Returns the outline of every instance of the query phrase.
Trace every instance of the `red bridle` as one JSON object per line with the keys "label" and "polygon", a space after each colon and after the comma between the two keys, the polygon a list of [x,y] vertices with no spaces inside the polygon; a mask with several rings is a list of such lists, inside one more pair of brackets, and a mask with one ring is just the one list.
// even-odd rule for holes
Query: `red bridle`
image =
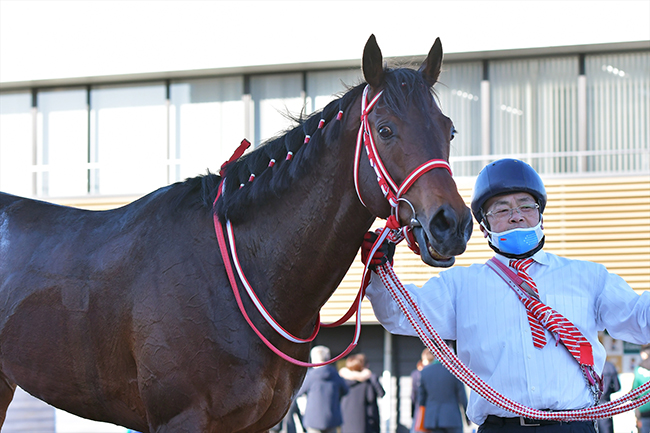
{"label": "red bridle", "polygon": [[[384,90],[377,93],[372,100],[368,102],[370,87],[366,86],[364,90],[361,102],[361,123],[357,137],[354,166],[354,183],[358,198],[363,205],[367,207],[361,195],[359,185],[359,168],[362,145],[365,149],[371,166],[376,173],[377,181],[384,196],[392,208],[392,214],[395,219],[391,225],[400,227],[398,211],[400,201],[408,201],[402,197],[415,182],[420,177],[425,173],[435,168],[445,168],[452,176],[452,172],[448,162],[442,159],[432,159],[424,163],[411,172],[399,186],[393,179],[385,166],[378,152],[372,133],[368,117]],[[411,219],[415,219],[414,214]]]}
{"label": "red bridle", "polygon": [[[335,362],[350,353],[357,345],[361,328],[361,302],[365,294],[365,288],[369,280],[368,267],[365,267],[361,286],[353,304],[342,318],[331,324],[323,324],[319,321],[311,336],[306,339],[295,337],[283,328],[270,314],[262,304],[243,273],[236,251],[234,235],[230,221],[225,221],[230,250],[226,243],[223,228],[215,212],[213,219],[219,247],[230,284],[240,311],[251,328],[269,349],[285,360],[299,366],[310,367],[325,365]],[[231,256],[240,281],[260,314],[275,331],[289,341],[296,343],[307,343],[313,341],[317,334],[320,326],[331,327],[343,324],[356,313],[355,334],[353,340],[345,351],[328,361],[321,363],[310,363],[298,360],[282,352],[265,337],[252,322],[244,307],[231,261]],[[405,199],[401,197],[420,176],[432,169],[440,167],[444,168],[451,174],[450,166],[446,161],[438,159],[431,160],[421,165],[408,175],[399,187],[386,169],[377,151],[370,129],[368,116],[383,92],[379,92],[368,104],[369,85],[364,90],[361,103],[361,123],[357,140],[354,165],[354,180],[356,192],[362,204],[366,206],[359,192],[358,171],[362,144],[364,145],[371,165],[376,172],[379,185],[392,210],[392,214],[380,239],[383,240],[388,234],[389,229],[398,229],[399,225],[397,212],[399,201],[407,201],[414,213],[414,207]],[[244,140],[235,153],[221,168],[241,156],[250,143]],[[220,185],[214,206],[225,189],[225,176]],[[402,239],[396,230],[389,230],[394,233],[390,237],[393,242],[398,242]],[[371,254],[375,253],[381,242],[374,244]],[[340,121],[342,116],[340,111],[335,120]],[[324,120],[320,120],[319,129],[324,126]],[[249,182],[253,181],[255,175],[251,175]],[[401,229],[406,235],[406,226]],[[291,160],[288,154],[287,161]],[[310,140],[306,139],[305,144]]]}

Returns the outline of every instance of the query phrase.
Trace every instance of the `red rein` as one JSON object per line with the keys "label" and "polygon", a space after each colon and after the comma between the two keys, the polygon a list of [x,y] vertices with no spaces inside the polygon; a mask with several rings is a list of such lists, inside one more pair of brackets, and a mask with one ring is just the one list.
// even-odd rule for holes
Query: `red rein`
{"label": "red rein", "polygon": [[[229,221],[225,222],[230,250],[226,242],[222,225],[215,212],[214,217],[215,230],[225,268],[239,309],[248,324],[269,349],[285,360],[299,366],[306,367],[321,366],[335,362],[350,353],[357,346],[361,325],[360,316],[361,304],[369,278],[367,265],[364,271],[361,286],[353,304],[345,315],[336,322],[329,324],[318,323],[310,337],[306,339],[301,339],[292,335],[274,320],[261,303],[243,273],[237,257],[234,235]],[[369,85],[364,90],[361,105],[361,120],[355,153],[354,176],[355,188],[360,201],[365,206],[359,191],[358,173],[362,144],[365,148],[370,163],[377,175],[377,180],[384,195],[393,209],[393,213],[387,222],[387,226],[379,237],[372,250],[371,256],[387,236],[394,242],[399,242],[407,233],[406,227],[401,227],[403,234],[399,234],[400,226],[397,210],[400,199],[420,176],[435,168],[444,168],[452,175],[448,162],[438,159],[431,160],[421,165],[408,175],[401,185],[396,184],[386,169],[377,150],[371,133],[368,116],[383,92],[379,92],[369,103],[368,99]],[[242,284],[260,313],[271,327],[287,340],[297,343],[305,343],[313,341],[321,326],[334,327],[345,323],[352,315],[356,313],[355,332],[354,339],[345,351],[328,361],[321,363],[310,363],[298,360],[282,352],[265,337],[252,322],[244,307],[233,267],[233,262]],[[227,164],[239,158],[251,144],[244,139],[231,158],[221,167],[222,171]],[[220,185],[214,204],[216,204],[224,189],[225,176]],[[340,122],[343,114],[340,110],[335,119]],[[287,162],[292,159],[294,153],[289,152],[286,158]],[[325,121],[321,119],[317,128],[324,128]],[[306,136],[303,144],[308,144],[311,136]],[[249,182],[253,181],[255,174],[251,174]],[[273,166],[276,160],[271,160],[269,167]],[[220,173],[223,177],[226,173]]]}

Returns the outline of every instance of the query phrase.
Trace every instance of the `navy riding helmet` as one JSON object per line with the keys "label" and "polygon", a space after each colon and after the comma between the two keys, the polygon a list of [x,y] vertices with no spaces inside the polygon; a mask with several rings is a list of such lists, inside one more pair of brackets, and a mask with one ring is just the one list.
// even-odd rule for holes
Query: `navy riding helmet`
{"label": "navy riding helmet", "polygon": [[540,215],[544,211],[547,200],[546,190],[540,177],[536,171],[528,164],[520,160],[505,158],[493,162],[484,167],[479,174],[476,180],[471,203],[471,209],[474,216],[480,224],[483,219],[483,214],[482,209],[486,201],[491,198],[500,195],[521,192],[525,192],[531,194],[536,200],[539,206]]}

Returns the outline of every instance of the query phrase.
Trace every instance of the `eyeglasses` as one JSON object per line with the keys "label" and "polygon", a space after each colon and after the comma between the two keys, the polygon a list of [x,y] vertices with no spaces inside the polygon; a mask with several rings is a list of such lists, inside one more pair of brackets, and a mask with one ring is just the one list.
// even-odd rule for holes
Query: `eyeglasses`
{"label": "eyeglasses", "polygon": [[517,213],[523,216],[531,215],[539,209],[539,205],[536,203],[531,203],[529,204],[524,204],[514,208],[499,208],[489,212],[484,215],[487,217],[492,217],[496,220],[505,220],[511,218],[511,217],[516,209]]}

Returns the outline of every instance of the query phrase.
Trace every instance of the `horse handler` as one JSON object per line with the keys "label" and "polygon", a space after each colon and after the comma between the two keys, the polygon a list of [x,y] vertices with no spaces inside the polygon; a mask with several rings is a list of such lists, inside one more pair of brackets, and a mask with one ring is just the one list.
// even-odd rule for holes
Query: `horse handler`
{"label": "horse handler", "polygon": [[[449,269],[432,278],[421,287],[406,285],[407,289],[442,339],[457,340],[458,357],[486,383],[506,397],[531,408],[552,411],[581,409],[595,405],[599,396],[599,379],[607,354],[598,339],[598,332],[606,329],[612,337],[639,344],[650,344],[650,293],[646,292],[639,296],[620,276],[609,273],[602,264],[564,258],[544,251],[543,217],[547,196],[542,180],[532,167],[520,160],[502,159],[489,164],[478,174],[471,203],[472,212],[496,255],[486,263]],[[490,403],[472,390],[467,411],[468,417],[479,426],[479,433],[500,432],[595,432],[594,422],[589,421],[566,421],[538,420],[521,417]],[[404,335],[417,335],[411,325],[392,298],[379,277],[374,272],[367,292],[376,316],[389,332]],[[371,259],[372,269],[389,259],[394,248],[385,243]],[[369,231],[362,247],[367,252],[377,236]]]}

